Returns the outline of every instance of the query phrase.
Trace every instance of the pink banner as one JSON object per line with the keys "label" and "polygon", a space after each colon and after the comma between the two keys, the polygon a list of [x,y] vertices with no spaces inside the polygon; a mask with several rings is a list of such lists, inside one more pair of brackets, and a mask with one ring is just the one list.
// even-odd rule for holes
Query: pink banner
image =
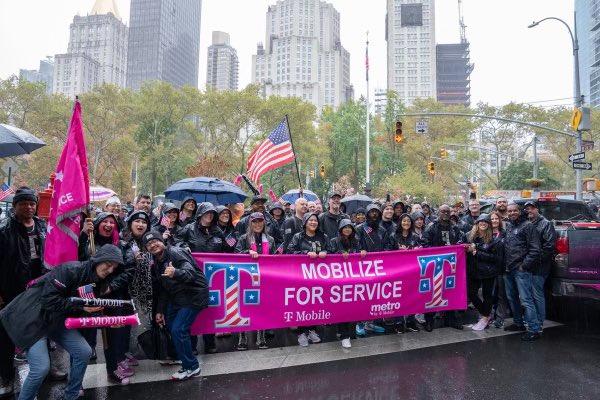
{"label": "pink banner", "polygon": [[89,202],[89,183],[87,159],[83,128],[81,117],[81,105],[76,100],[71,120],[67,139],[57,166],[48,225],[44,255],[46,267],[53,267],[64,262],[78,260],[78,242],[81,218],[79,213],[88,211]]}
{"label": "pink banner", "polygon": [[329,255],[323,259],[311,259],[306,255],[262,256],[254,260],[247,255],[193,254],[205,274],[209,283],[209,307],[201,312],[191,328],[193,334],[269,329],[297,326],[371,320],[419,313],[466,309],[467,301],[466,288],[465,253],[463,245],[415,250],[371,253],[364,258],[353,254],[346,260],[340,255]]}
{"label": "pink banner", "polygon": [[68,329],[91,328],[106,328],[117,325],[140,325],[140,321],[137,313],[132,315],[124,316],[103,316],[93,317],[71,318],[65,318],[65,327]]}

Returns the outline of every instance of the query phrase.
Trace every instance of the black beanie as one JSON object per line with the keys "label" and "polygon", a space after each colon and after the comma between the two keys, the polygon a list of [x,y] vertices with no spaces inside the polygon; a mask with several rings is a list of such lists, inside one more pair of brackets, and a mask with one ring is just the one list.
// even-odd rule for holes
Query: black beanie
{"label": "black beanie", "polygon": [[17,189],[13,198],[13,206],[17,204],[20,201],[33,201],[37,203],[38,203],[38,197],[33,189],[30,188],[25,186],[22,186]]}
{"label": "black beanie", "polygon": [[123,256],[121,250],[116,246],[111,244],[107,244],[99,248],[94,256],[91,257],[92,264],[95,266],[100,263],[105,262],[114,262],[120,265],[124,264]]}
{"label": "black beanie", "polygon": [[164,240],[161,233],[160,232],[156,230],[152,230],[152,231],[145,233],[142,238],[142,242],[145,247],[150,241],[155,240],[159,240],[164,243]]}

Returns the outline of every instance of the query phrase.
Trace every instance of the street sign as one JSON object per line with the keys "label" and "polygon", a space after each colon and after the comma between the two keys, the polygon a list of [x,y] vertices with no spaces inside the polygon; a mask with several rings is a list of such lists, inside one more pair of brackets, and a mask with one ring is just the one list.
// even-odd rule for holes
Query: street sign
{"label": "street sign", "polygon": [[578,128],[582,118],[582,114],[580,110],[576,107],[573,110],[570,120],[570,124],[573,129],[573,130],[577,131]]}
{"label": "street sign", "polygon": [[415,130],[417,133],[424,133],[424,134],[428,133],[428,122],[423,120],[419,121],[416,121],[416,125]]}
{"label": "street sign", "polygon": [[2,166],[2,171],[8,176],[9,170],[9,168],[11,172],[14,173],[18,170],[19,167],[18,166],[12,159],[8,159]]}
{"label": "street sign", "polygon": [[584,140],[582,140],[582,143],[580,151],[582,152],[586,151],[590,151],[594,149],[594,141]]}
{"label": "street sign", "polygon": [[585,152],[579,152],[581,153],[570,154],[569,157],[569,161],[571,162],[579,160],[585,159]]}
{"label": "street sign", "polygon": [[582,162],[573,162],[572,167],[574,168],[572,169],[587,170],[591,170],[592,168],[592,163]]}

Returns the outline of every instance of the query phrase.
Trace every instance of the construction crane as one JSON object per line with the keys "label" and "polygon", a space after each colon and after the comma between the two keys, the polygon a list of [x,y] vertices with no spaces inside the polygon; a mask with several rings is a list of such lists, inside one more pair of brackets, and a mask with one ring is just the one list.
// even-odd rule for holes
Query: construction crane
{"label": "construction crane", "polygon": [[461,43],[465,43],[467,42],[466,37],[466,26],[464,22],[463,13],[462,0],[458,0],[458,14],[460,30],[460,35]]}

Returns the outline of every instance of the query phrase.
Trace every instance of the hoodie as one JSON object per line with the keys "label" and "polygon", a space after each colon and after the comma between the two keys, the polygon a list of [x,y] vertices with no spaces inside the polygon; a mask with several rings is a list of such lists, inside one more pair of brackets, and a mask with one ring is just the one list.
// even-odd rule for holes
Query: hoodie
{"label": "hoodie", "polygon": [[[376,204],[369,204],[366,209],[367,219],[365,223],[358,225],[356,229],[361,248],[369,252],[379,252],[384,251],[389,240],[389,233],[381,224],[381,212]],[[379,213],[376,219],[369,219],[369,212],[375,210]]]}
{"label": "hoodie", "polygon": [[[198,208],[198,204],[196,200],[194,198],[190,196],[191,197],[186,197],[181,204],[180,211],[180,221],[183,226],[193,223],[195,220],[195,216]],[[191,200],[194,204],[195,205],[194,210],[191,216],[186,218],[181,219],[183,215],[183,208],[186,202]]]}
{"label": "hoodie", "polygon": [[292,239],[286,250],[287,254],[306,254],[310,252],[318,253],[323,251],[330,252],[330,241],[326,234],[323,233],[318,225],[315,236],[311,237],[306,234],[306,225],[310,217],[314,216],[317,217],[316,214],[308,212],[303,217],[302,223],[303,231],[295,234]]}
{"label": "hoodie", "polygon": [[[203,202],[198,205],[196,216],[196,221],[191,224],[186,225],[183,229],[178,239],[187,244],[192,252],[209,253],[225,253],[225,239],[221,231],[217,226],[217,219],[218,215],[215,207],[210,202]],[[201,217],[210,212],[214,215],[211,225],[207,227],[202,226],[200,221]]]}

